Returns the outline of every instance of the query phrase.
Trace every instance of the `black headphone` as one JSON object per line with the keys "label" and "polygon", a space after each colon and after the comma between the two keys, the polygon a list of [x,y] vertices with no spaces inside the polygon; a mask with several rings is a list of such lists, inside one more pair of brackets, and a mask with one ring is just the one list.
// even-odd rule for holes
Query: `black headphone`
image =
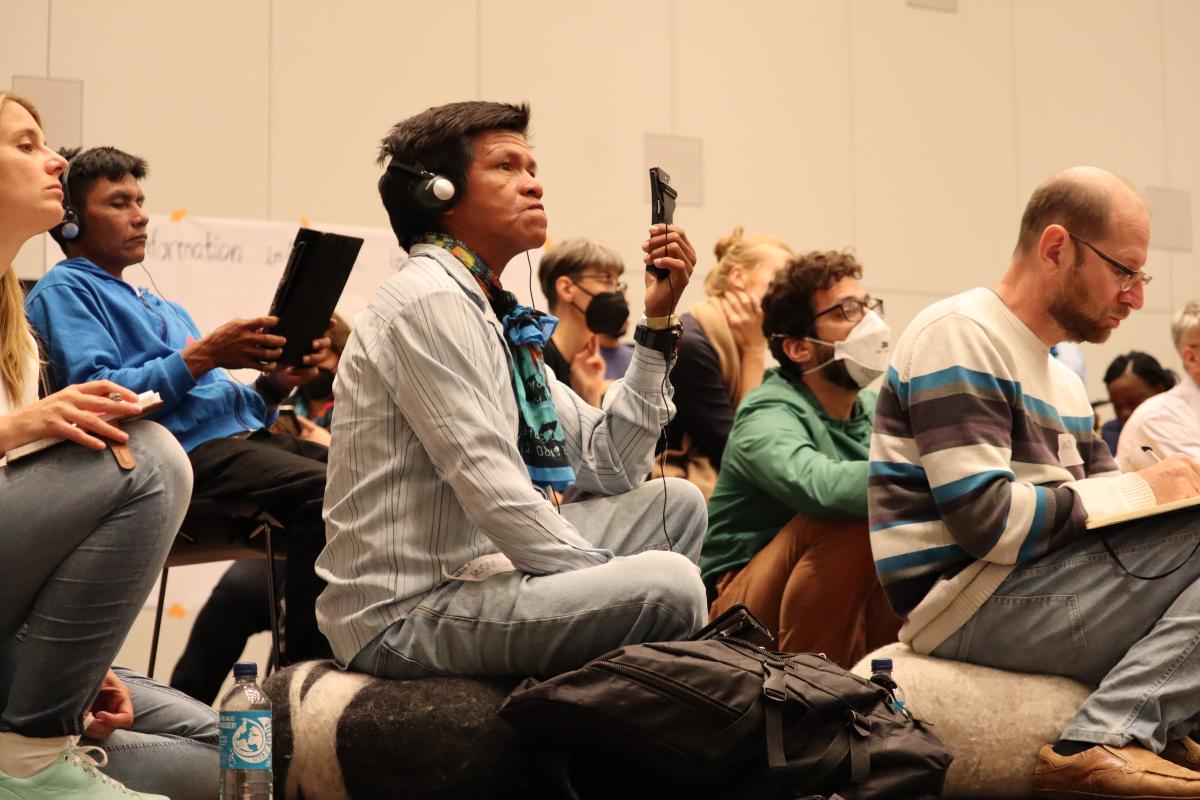
{"label": "black headphone", "polygon": [[71,169],[71,163],[69,160],[62,176],[64,217],[59,229],[59,233],[64,240],[72,242],[78,239],[82,233],[82,222],[72,205],[69,184],[69,176]]}
{"label": "black headphone", "polygon": [[453,181],[441,175],[435,174],[418,165],[414,166],[405,164],[393,158],[387,168],[389,172],[396,171],[403,172],[411,180],[410,195],[415,204],[423,211],[436,214],[444,212],[453,206],[457,199],[458,191]]}

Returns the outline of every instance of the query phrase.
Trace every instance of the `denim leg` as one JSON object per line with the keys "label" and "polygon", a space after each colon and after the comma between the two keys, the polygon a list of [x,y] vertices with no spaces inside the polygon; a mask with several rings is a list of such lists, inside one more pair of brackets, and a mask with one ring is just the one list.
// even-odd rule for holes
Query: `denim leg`
{"label": "denim leg", "polygon": [[[1189,557],[1200,541],[1200,515],[1188,510],[1090,533],[1081,540],[1015,570],[964,627],[933,651],[933,655],[1017,671],[1059,674],[1098,686],[1063,732],[1063,738],[1122,746],[1134,741],[1156,752],[1190,730],[1200,708],[1200,555]],[[1181,565],[1174,573],[1157,580],[1140,580],[1125,573],[1105,550],[1099,537],[1104,536],[1128,570],[1141,575],[1159,575]]]}
{"label": "denim leg", "polygon": [[82,743],[102,745],[108,755],[108,766],[103,770],[133,790],[165,795],[175,800],[211,800],[219,795],[219,771],[217,714],[209,707],[182,693],[127,669],[114,666],[114,670],[130,690],[134,711],[134,726],[130,729],[117,731],[105,742],[84,739]]}
{"label": "denim leg", "polygon": [[697,489],[683,481],[668,478],[666,527],[675,551],[669,551],[662,516],[662,481],[650,482],[628,493],[563,506],[562,511],[592,543],[622,554],[603,565],[553,575],[535,576],[517,572],[501,573],[481,582],[447,581],[432,592],[411,614],[372,642],[352,663],[353,669],[395,678],[442,674],[485,676],[512,675],[550,676],[577,667],[595,657],[625,644],[685,638],[705,624],[707,599],[695,564],[706,522],[703,499]]}
{"label": "denim leg", "polygon": [[0,469],[0,563],[21,567],[7,570],[0,586],[0,640],[8,640],[27,622],[23,635],[12,640],[14,672],[5,693],[8,699],[0,720],[0,729],[35,737],[79,735],[83,713],[95,697],[107,668],[124,640],[160,570],[190,500],[191,474],[186,456],[172,435],[156,423],[140,421],[129,424],[130,444],[138,463],[132,471],[120,469],[109,451],[96,452],[67,443]]}

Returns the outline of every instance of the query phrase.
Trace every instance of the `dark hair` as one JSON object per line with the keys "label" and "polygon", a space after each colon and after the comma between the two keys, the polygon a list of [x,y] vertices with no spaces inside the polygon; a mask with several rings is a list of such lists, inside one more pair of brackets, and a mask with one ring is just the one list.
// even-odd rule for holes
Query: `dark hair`
{"label": "dark hair", "polygon": [[1111,211],[1111,196],[1108,190],[1098,182],[1078,175],[1063,174],[1054,177],[1034,190],[1023,212],[1016,250],[1020,252],[1031,252],[1036,246],[1046,228],[1052,224],[1059,224],[1075,235],[1086,240],[1102,239],[1108,233]]}
{"label": "dark hair", "polygon": [[[127,174],[141,182],[149,173],[148,164],[142,157],[134,156],[112,147],[98,147],[81,152],[81,148],[63,148],[59,152],[67,160],[69,165],[59,178],[64,187],[64,207],[68,203],[79,217],[84,213],[87,197],[98,180],[105,179],[115,182],[123,180]],[[50,231],[51,236],[66,254],[67,243],[61,234],[61,224]]]}
{"label": "dark hair", "polygon": [[[492,130],[506,130],[526,135],[530,113],[529,105],[478,101],[466,101],[435,107],[397,123],[381,142],[378,163],[382,165],[390,159],[444,176],[454,184],[458,199],[466,189],[467,175],[474,153],[474,140],[479,133]],[[413,201],[411,193],[415,177],[397,170],[386,170],[379,180],[378,187],[382,201],[400,245],[407,250],[419,234],[439,230],[439,214],[432,214],[419,208]]]}
{"label": "dark hair", "polygon": [[590,268],[620,274],[624,271],[623,261],[618,253],[609,247],[587,239],[578,238],[562,241],[555,245],[541,258],[538,269],[538,281],[551,311],[557,306],[557,294],[555,283],[559,277],[566,276],[573,279]]}
{"label": "dark hair", "polygon": [[796,366],[783,350],[783,340],[771,338],[775,334],[803,337],[815,335],[814,309],[812,305],[812,295],[817,291],[827,289],[840,280],[847,278],[862,279],[862,268],[850,251],[815,251],[794,257],[775,275],[762,301],[763,319],[763,332],[768,338],[770,350],[785,373],[794,371]]}
{"label": "dark hair", "polygon": [[1103,381],[1106,385],[1114,381],[1127,372],[1131,372],[1150,386],[1165,391],[1174,387],[1178,380],[1177,375],[1171,370],[1165,368],[1151,355],[1138,351],[1118,355],[1109,365],[1104,375]]}

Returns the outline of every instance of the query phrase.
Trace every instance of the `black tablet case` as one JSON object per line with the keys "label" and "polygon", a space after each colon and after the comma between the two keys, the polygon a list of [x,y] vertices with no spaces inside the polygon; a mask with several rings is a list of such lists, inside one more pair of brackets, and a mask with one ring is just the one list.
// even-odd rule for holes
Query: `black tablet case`
{"label": "black tablet case", "polygon": [[321,336],[326,329],[363,243],[363,239],[300,227],[271,305],[270,314],[279,317],[280,323],[270,332],[287,338],[279,363],[290,366],[301,365],[303,357],[311,352],[311,342]]}

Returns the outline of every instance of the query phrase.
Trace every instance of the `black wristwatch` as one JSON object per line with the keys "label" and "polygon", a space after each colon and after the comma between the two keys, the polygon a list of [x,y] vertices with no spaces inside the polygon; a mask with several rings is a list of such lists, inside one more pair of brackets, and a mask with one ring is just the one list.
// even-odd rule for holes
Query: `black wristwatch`
{"label": "black wristwatch", "polygon": [[661,353],[668,362],[673,359],[677,352],[683,329],[681,325],[677,324],[664,329],[653,330],[640,324],[635,327],[634,334],[634,341],[639,344]]}

